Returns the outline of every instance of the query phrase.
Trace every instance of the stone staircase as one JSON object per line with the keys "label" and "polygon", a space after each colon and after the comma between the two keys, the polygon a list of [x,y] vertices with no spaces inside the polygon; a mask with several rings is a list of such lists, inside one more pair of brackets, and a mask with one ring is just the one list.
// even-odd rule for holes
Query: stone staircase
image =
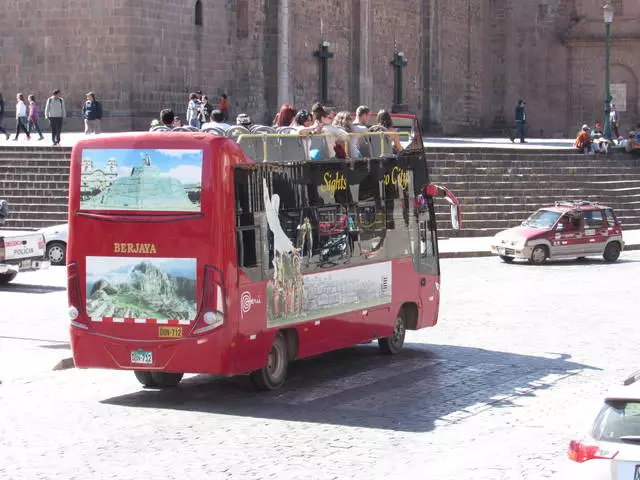
{"label": "stone staircase", "polygon": [[[576,154],[572,151],[483,149],[463,148],[450,149],[434,148],[428,150],[427,156],[432,182],[450,187],[463,205],[463,230],[455,233],[450,227],[449,210],[444,201],[437,202],[437,215],[440,237],[489,236],[505,228],[517,225],[539,207],[551,204],[556,200],[580,199],[597,201],[614,207],[625,229],[640,229],[640,159],[624,153],[592,156]],[[10,216],[5,227],[15,229],[34,229],[66,222],[69,165],[71,149],[63,147],[21,147],[0,147],[0,197],[9,200]]]}
{"label": "stone staircase", "polygon": [[17,229],[35,229],[67,222],[67,209],[69,166],[71,149],[63,147],[1,147],[0,152],[0,198],[6,199],[9,204],[10,214],[4,228]]}
{"label": "stone staircase", "polygon": [[432,182],[449,187],[461,202],[463,214],[463,229],[457,233],[451,229],[448,206],[442,201],[437,203],[436,213],[440,237],[490,236],[501,230],[518,225],[534,211],[557,200],[571,200],[580,199],[600,202],[614,208],[625,229],[640,229],[640,160],[626,153],[593,156],[577,154],[573,151],[561,152],[547,150],[514,152],[495,149],[491,151],[431,151],[427,154]]}

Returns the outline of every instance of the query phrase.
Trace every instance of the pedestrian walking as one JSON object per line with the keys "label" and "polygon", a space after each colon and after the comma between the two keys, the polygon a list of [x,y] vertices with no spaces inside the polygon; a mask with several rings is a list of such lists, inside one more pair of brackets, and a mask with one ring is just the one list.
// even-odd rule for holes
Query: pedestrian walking
{"label": "pedestrian walking", "polygon": [[0,132],[1,132],[6,136],[6,140],[9,140],[10,135],[3,127],[3,121],[5,110],[5,103],[3,99],[1,92],[0,95]]}
{"label": "pedestrian walking", "polygon": [[32,94],[28,96],[29,105],[28,106],[28,130],[30,134],[34,129],[39,135],[39,141],[44,139],[39,123],[39,108],[34,95]]}
{"label": "pedestrian walking", "polygon": [[27,107],[24,100],[25,100],[24,96],[21,92],[16,95],[16,131],[15,136],[13,140],[17,142],[19,135],[20,131],[24,131],[26,135],[28,140],[30,140],[30,134],[27,128],[28,122],[28,114]]}
{"label": "pedestrian walking", "polygon": [[214,109],[213,105],[209,101],[208,96],[204,95],[202,98],[202,102],[199,108],[199,120],[201,125],[210,122],[211,113]]}
{"label": "pedestrian walking", "polygon": [[186,115],[186,120],[188,125],[192,127],[200,128],[199,113],[199,109],[201,103],[196,93],[191,93],[189,98]]}
{"label": "pedestrian walking", "polygon": [[519,100],[517,105],[515,108],[515,127],[516,131],[515,136],[510,132],[510,139],[513,144],[516,137],[520,137],[520,143],[526,143],[525,136],[526,114],[525,110],[525,106],[526,102],[523,100]]}
{"label": "pedestrian walking", "polygon": [[94,92],[88,92],[85,97],[85,102],[83,106],[83,115],[85,126],[85,134],[101,134],[101,121],[103,114],[101,103],[97,101]]}
{"label": "pedestrian walking", "polygon": [[219,109],[222,113],[223,115],[223,122],[228,122],[229,116],[229,106],[228,97],[224,92],[220,97]]}
{"label": "pedestrian walking", "polygon": [[47,100],[45,108],[45,116],[50,122],[52,133],[52,139],[53,145],[60,145],[60,137],[62,128],[63,120],[66,116],[66,109],[64,100],[61,96],[61,93],[59,89],[55,89]]}
{"label": "pedestrian walking", "polygon": [[617,139],[620,137],[619,132],[619,115],[616,108],[615,104],[611,103],[610,118],[610,122],[611,130],[613,134],[615,139]]}

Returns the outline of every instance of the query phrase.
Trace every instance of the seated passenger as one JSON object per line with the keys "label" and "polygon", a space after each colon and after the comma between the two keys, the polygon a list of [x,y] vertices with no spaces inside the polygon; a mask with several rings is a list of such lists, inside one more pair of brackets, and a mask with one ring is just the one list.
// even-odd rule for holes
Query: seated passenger
{"label": "seated passenger", "polygon": [[274,119],[273,124],[274,127],[286,127],[291,126],[297,113],[297,111],[292,105],[288,104],[283,104],[281,107],[279,112]]}
{"label": "seated passenger", "polygon": [[250,129],[252,124],[250,116],[244,113],[240,113],[236,118],[236,125],[242,126],[248,129]]}
{"label": "seated passenger", "polygon": [[293,123],[290,125],[301,135],[306,135],[314,133],[319,133],[321,129],[315,126],[311,115],[307,110],[303,109],[296,114]]}
{"label": "seated passenger", "polygon": [[211,114],[211,121],[206,123],[202,125],[201,129],[214,128],[222,128],[224,131],[232,126],[225,122],[224,121],[224,113],[218,109],[214,109]]}
{"label": "seated passenger", "polygon": [[[377,117],[377,121],[376,126],[381,127],[380,129],[384,131],[391,132],[398,132],[393,126],[391,116],[388,111],[383,109],[378,111]],[[393,153],[400,153],[403,149],[398,135],[391,135],[389,136],[393,144]]]}
{"label": "seated passenger", "polygon": [[595,145],[593,144],[593,140],[589,132],[589,127],[585,123],[582,128],[575,141],[574,146],[581,152],[592,154],[596,153],[595,152]]}
{"label": "seated passenger", "polygon": [[175,118],[174,113],[171,109],[163,109],[160,113],[160,121],[165,128],[171,129],[175,128],[174,123]]}
{"label": "seated passenger", "polygon": [[[356,117],[353,122],[352,128],[355,133],[363,133],[368,131],[368,126],[371,120],[371,113],[369,107],[361,104],[356,110]],[[364,135],[358,137],[358,148],[362,156],[363,157],[368,158],[372,156],[371,147],[366,136]]]}
{"label": "seated passenger", "polygon": [[[343,145],[348,142],[348,147],[347,156],[353,158],[361,158],[362,156],[358,147],[359,143],[359,137],[354,135],[350,136],[348,134],[353,133],[351,112],[347,111],[340,111],[336,116],[333,122],[333,127],[338,127],[341,132],[338,135],[337,143],[342,143]],[[340,157],[336,154],[339,159]]]}

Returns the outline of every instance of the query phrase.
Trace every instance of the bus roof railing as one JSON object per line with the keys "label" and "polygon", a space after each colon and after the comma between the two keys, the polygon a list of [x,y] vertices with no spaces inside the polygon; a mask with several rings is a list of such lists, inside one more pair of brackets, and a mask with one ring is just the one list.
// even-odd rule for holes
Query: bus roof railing
{"label": "bus roof railing", "polygon": [[[269,140],[285,139],[290,138],[297,139],[300,143],[300,148],[302,155],[305,160],[309,160],[309,155],[312,150],[317,149],[318,145],[311,145],[307,149],[301,144],[301,140],[308,139],[310,143],[315,139],[331,137],[333,138],[356,137],[364,137],[366,141],[370,142],[371,150],[376,150],[377,155],[370,155],[367,157],[377,157],[393,153],[391,146],[388,142],[388,137],[396,136],[401,137],[411,137],[410,132],[393,132],[383,131],[373,132],[367,131],[365,132],[354,132],[337,135],[333,133],[311,134],[300,134],[266,133],[244,134],[240,135],[237,140],[238,144],[245,152],[249,156],[257,161],[261,156],[263,163],[271,161],[269,158],[271,149],[272,159],[275,152],[275,148],[269,148]],[[262,155],[258,155],[259,152],[255,151],[255,145],[251,145],[244,140],[262,140]],[[350,145],[348,141],[343,143],[346,155],[349,156]],[[379,137],[380,141],[379,146],[379,150],[377,150],[378,145],[371,141],[371,137]],[[328,144],[321,144],[319,149],[328,149]],[[295,149],[295,145],[286,145],[291,149]],[[282,157],[282,148],[283,144],[281,142],[280,147],[280,152]],[[330,151],[326,158],[331,158]]]}

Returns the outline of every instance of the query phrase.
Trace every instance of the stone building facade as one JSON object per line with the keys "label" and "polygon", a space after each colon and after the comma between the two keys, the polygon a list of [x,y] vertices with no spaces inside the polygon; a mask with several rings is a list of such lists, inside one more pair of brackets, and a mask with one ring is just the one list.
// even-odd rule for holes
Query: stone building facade
{"label": "stone building facade", "polygon": [[[408,62],[403,71],[404,105],[419,116],[430,133],[452,135],[483,135],[500,132],[513,121],[513,110],[518,98],[526,99],[530,136],[572,136],[580,124],[602,120],[604,85],[604,27],[600,0],[324,0],[317,2],[300,0],[102,0],[93,3],[82,0],[6,0],[0,20],[2,60],[0,64],[0,89],[7,103],[7,118],[12,117],[14,92],[34,93],[42,103],[53,88],[61,88],[70,113],[66,128],[81,128],[80,110],[86,91],[95,91],[105,110],[104,130],[144,129],[163,106],[184,115],[189,91],[201,90],[215,98],[224,91],[229,94],[233,115],[245,111],[256,121],[269,122],[283,102],[308,107],[320,97],[320,60],[312,55],[325,40],[334,56],[328,60],[328,104],[351,109],[364,102],[374,108],[393,108],[394,78],[393,53],[403,51]],[[613,25],[612,80],[621,112],[622,131],[640,119],[637,88],[640,71],[640,2],[636,0],[611,0],[617,10]]]}

